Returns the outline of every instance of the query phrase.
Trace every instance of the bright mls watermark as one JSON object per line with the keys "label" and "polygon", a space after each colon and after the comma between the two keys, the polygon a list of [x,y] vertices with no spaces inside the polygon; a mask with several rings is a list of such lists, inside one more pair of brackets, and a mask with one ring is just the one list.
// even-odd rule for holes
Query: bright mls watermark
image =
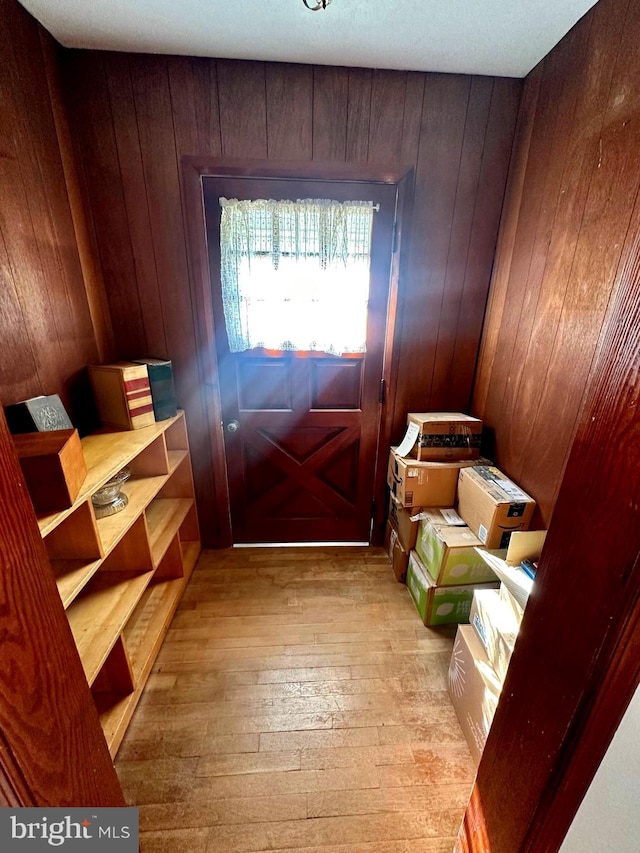
{"label": "bright mls watermark", "polygon": [[5,853],[33,853],[57,849],[79,853],[90,853],[95,850],[99,853],[138,853],[139,847],[138,837],[139,815],[137,808],[0,808],[0,852]]}

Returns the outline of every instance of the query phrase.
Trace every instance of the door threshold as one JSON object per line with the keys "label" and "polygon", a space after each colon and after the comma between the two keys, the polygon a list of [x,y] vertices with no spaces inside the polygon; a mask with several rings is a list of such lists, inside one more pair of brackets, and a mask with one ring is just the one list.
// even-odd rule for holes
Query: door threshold
{"label": "door threshold", "polygon": [[240,543],[231,545],[234,548],[267,548],[320,547],[367,547],[371,544],[365,541],[355,542],[346,542],[340,541],[336,542],[330,541],[325,541],[321,542],[291,542],[269,543],[260,542],[254,543]]}

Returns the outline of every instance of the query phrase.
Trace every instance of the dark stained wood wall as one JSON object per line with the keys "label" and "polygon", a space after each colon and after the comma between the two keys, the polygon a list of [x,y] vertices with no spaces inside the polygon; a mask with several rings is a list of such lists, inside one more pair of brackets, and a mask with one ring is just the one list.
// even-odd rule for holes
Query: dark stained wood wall
{"label": "dark stained wood wall", "polygon": [[173,358],[179,398],[187,413],[203,527],[214,541],[212,465],[196,365],[196,348],[178,162],[184,154],[253,159],[405,164],[416,167],[416,199],[407,272],[400,284],[400,379],[395,417],[398,438],[409,410],[468,408],[522,81],[491,78],[75,51],[64,52],[64,72],[69,109],[84,172],[120,356],[151,354]]}
{"label": "dark stained wood wall", "polygon": [[78,427],[93,425],[84,404],[84,365],[98,360],[98,348],[83,276],[67,183],[72,178],[64,169],[50,87],[54,85],[46,70],[56,44],[15,0],[0,0],[0,245],[0,399],[4,405],[38,394],[59,393]]}
{"label": "dark stained wood wall", "polygon": [[640,4],[625,0],[601,0],[527,78],[517,134],[516,151],[509,182],[474,393],[473,409],[495,433],[496,462],[540,502],[540,521],[548,523],[558,491],[625,246],[639,228],[640,146],[640,62],[636,48],[640,40]]}

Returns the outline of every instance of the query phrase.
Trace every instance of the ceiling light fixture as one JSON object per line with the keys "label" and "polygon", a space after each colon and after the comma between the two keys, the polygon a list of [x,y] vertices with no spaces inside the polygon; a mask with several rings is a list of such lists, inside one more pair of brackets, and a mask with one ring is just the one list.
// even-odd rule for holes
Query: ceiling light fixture
{"label": "ceiling light fixture", "polygon": [[326,9],[329,4],[333,1],[331,0],[302,0],[305,6],[312,11],[317,11],[321,9]]}

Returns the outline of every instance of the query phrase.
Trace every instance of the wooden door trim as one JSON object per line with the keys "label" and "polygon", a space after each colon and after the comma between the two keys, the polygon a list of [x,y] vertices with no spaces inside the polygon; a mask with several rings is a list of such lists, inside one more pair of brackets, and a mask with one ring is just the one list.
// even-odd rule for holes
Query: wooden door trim
{"label": "wooden door trim", "polygon": [[[194,156],[183,156],[181,163],[190,268],[190,283],[198,349],[198,367],[212,447],[215,498],[218,515],[219,547],[232,546],[230,497],[228,490],[215,332],[207,247],[203,191],[203,177],[235,177],[327,181],[345,181],[388,184],[397,186],[396,219],[398,227],[390,281],[387,323],[384,348],[385,358],[383,369],[387,392],[383,405],[376,454],[374,535],[372,544],[381,544],[383,532],[379,513],[384,514],[384,495],[386,466],[394,409],[399,343],[396,322],[401,273],[400,253],[402,233],[409,233],[408,221],[411,209],[414,167],[321,162],[245,160]],[[403,261],[407,254],[405,249],[402,253]]]}
{"label": "wooden door trim", "polygon": [[456,847],[460,853],[531,853],[558,850],[640,680],[640,495],[634,461],[640,436],[640,417],[637,404],[640,369],[640,302],[637,297],[640,280],[640,235],[636,235],[620,274],[584,405],[541,560],[538,579],[529,603]]}
{"label": "wooden door trim", "polygon": [[124,806],[125,802],[55,582],[53,574],[4,416],[0,410],[0,605],[2,609],[3,639],[0,648],[0,806]]}

